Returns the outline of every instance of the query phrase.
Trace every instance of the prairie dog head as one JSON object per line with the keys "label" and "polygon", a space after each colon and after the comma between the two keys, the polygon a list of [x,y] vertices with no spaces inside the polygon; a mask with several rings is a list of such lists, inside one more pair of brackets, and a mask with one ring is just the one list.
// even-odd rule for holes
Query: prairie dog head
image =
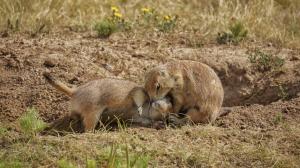
{"label": "prairie dog head", "polygon": [[171,90],[174,87],[175,83],[172,77],[166,69],[162,69],[156,68],[147,73],[145,79],[145,88],[151,100],[158,100],[164,98]]}
{"label": "prairie dog head", "polygon": [[151,71],[146,74],[145,81],[145,89],[149,96],[152,101],[163,99],[172,89],[177,88],[182,88],[183,84],[183,79],[182,75],[178,72],[179,73],[171,73],[166,69],[162,67],[158,67],[151,70]]}
{"label": "prairie dog head", "polygon": [[162,99],[155,101],[151,103],[151,107],[149,113],[149,117],[153,120],[162,120],[169,114],[167,113],[171,113],[172,107],[171,101],[167,98],[163,98],[165,99]]}

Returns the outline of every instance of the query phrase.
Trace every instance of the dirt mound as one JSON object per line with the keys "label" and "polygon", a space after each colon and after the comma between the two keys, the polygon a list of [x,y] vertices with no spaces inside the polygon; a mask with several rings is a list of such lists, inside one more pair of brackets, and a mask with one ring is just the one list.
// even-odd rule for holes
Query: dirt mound
{"label": "dirt mound", "polygon": [[65,82],[69,85],[79,85],[93,79],[105,77],[114,77],[132,80],[141,84],[143,80],[143,74],[149,69],[157,65],[173,59],[187,59],[201,61],[210,65],[217,71],[223,83],[225,90],[225,106],[245,105],[254,103],[267,104],[276,101],[286,95],[285,99],[296,97],[300,90],[300,59],[299,52],[291,50],[282,50],[278,51],[272,48],[264,49],[277,54],[286,61],[282,69],[279,73],[267,76],[265,72],[257,72],[255,68],[250,62],[247,54],[247,50],[239,47],[214,47],[209,46],[195,49],[186,48],[174,40],[174,42],[163,39],[156,41],[149,39],[130,39],[121,37],[116,39],[112,38],[107,40],[103,40],[87,37],[83,34],[71,34],[65,33],[65,35],[57,34],[46,35],[38,38],[31,38],[25,35],[15,35],[5,38],[0,38],[0,121],[13,121],[17,118],[29,107],[35,107],[39,112],[45,121],[51,121],[68,112],[68,98],[64,95],[58,92],[45,82],[41,74],[46,70],[52,72],[61,80]]}
{"label": "dirt mound", "polygon": [[[282,99],[288,99],[299,96],[296,94],[300,93],[300,55],[298,51],[283,49],[279,50],[274,48],[269,48],[259,49],[262,51],[258,53],[249,48],[229,47],[212,47],[208,48],[196,49],[179,48],[174,51],[174,57],[178,59],[188,59],[197,61],[201,61],[209,65],[215,69],[222,81],[224,87],[225,95],[224,106],[231,106],[255,104],[267,104]],[[270,59],[278,57],[278,63],[282,58],[283,64],[281,68],[273,66]],[[251,63],[250,58],[250,54],[256,54],[261,59],[259,64]],[[266,70],[259,70],[263,67],[270,68]],[[278,68],[276,70],[271,68]]]}

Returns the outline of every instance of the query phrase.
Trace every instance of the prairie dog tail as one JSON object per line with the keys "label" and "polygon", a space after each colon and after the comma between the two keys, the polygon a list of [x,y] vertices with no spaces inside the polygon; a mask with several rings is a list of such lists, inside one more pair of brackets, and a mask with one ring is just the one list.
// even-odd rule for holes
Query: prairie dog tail
{"label": "prairie dog tail", "polygon": [[43,75],[48,83],[49,83],[54,87],[60,91],[66,94],[70,97],[73,95],[74,91],[75,90],[67,86],[61,82],[53,78],[51,74],[47,72],[44,72]]}

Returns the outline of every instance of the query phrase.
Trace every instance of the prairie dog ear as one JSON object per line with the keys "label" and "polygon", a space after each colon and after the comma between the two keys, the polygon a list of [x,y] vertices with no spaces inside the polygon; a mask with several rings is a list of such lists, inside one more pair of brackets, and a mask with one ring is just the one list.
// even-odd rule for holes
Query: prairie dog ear
{"label": "prairie dog ear", "polygon": [[142,87],[136,87],[132,89],[130,93],[131,96],[134,102],[137,106],[138,107],[142,107],[144,103],[149,101],[149,97],[144,88]]}

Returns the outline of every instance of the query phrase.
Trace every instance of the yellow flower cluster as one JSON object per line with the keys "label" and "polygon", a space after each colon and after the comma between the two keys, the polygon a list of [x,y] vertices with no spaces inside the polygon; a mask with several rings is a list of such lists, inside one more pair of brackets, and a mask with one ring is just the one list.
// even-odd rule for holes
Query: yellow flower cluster
{"label": "yellow flower cluster", "polygon": [[168,15],[165,15],[164,18],[165,21],[170,21],[171,19],[172,18]]}
{"label": "yellow flower cluster", "polygon": [[149,8],[143,7],[145,8],[141,8],[141,11],[146,14],[149,13],[151,13],[151,9]]}
{"label": "yellow flower cluster", "polygon": [[113,13],[113,17],[120,19],[123,17],[121,13],[119,12],[119,8],[115,6],[113,6],[112,5],[111,10]]}
{"label": "yellow flower cluster", "polygon": [[111,11],[115,13],[115,12],[119,12],[119,11],[118,7],[114,6],[112,6],[111,9]]}
{"label": "yellow flower cluster", "polygon": [[114,17],[118,18],[122,18],[122,14],[120,13],[116,13],[118,12],[114,13]]}

